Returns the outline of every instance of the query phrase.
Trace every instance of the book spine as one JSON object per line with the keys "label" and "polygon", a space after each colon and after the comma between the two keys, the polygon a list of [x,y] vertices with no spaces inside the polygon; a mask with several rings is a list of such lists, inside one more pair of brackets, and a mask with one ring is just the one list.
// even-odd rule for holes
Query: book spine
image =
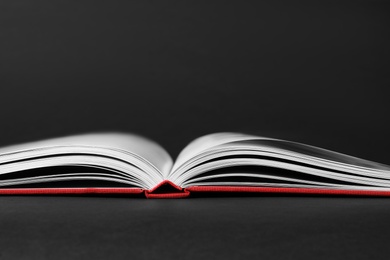
{"label": "book spine", "polygon": [[189,196],[190,192],[180,187],[170,181],[166,180],[164,180],[153,188],[149,190],[145,190],[145,196],[148,198],[184,198]]}
{"label": "book spine", "polygon": [[188,191],[184,191],[180,193],[166,193],[156,194],[150,193],[147,191],[145,191],[145,194],[146,198],[155,199],[169,199],[184,198],[188,197],[190,194],[190,192]]}

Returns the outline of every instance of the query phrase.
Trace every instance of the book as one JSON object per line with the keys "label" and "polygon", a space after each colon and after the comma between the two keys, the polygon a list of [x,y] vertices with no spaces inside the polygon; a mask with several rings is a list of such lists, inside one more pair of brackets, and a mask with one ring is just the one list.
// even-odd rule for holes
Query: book
{"label": "book", "polygon": [[0,194],[87,194],[91,193],[104,194],[143,194],[148,198],[183,198],[195,194],[219,192],[249,192],[299,194],[358,195],[390,196],[390,166],[383,164],[304,144],[290,141],[238,133],[215,133],[200,137],[187,145],[174,161],[166,150],[155,142],[139,135],[124,133],[91,133],[50,139],[0,148]]}

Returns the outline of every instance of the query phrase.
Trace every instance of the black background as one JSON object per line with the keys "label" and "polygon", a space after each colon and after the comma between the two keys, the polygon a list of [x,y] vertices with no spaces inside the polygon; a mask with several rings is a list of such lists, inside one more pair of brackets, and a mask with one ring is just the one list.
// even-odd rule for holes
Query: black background
{"label": "black background", "polygon": [[[134,132],[149,137],[163,145],[175,157],[186,144],[198,136],[219,131],[238,131],[302,142],[389,164],[390,58],[390,3],[385,1],[82,1],[0,1],[0,146],[81,132],[108,131]],[[388,198],[309,197],[278,196],[198,198],[183,200],[152,200],[103,197],[2,197],[0,219],[1,257],[59,258],[76,257],[173,257],[196,258],[211,256],[222,258],[259,257],[295,258],[304,256],[323,258],[373,257],[388,253],[387,238],[390,233],[388,222],[390,211]]]}

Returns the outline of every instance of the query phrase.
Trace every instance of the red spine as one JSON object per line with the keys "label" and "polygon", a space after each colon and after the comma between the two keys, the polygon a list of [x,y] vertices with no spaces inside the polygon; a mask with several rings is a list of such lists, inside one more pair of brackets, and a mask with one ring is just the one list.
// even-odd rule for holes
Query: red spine
{"label": "red spine", "polygon": [[[166,180],[160,183],[150,190],[146,190],[144,195],[148,198],[182,198],[190,196],[190,192],[178,186],[170,181]],[[165,187],[169,189],[171,191],[166,192],[162,192],[158,191],[160,190]]]}

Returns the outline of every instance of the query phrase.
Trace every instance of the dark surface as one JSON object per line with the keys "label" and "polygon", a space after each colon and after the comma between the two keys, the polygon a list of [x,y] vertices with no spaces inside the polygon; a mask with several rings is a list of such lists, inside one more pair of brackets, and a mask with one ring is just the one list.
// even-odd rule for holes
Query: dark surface
{"label": "dark surface", "polygon": [[390,200],[383,198],[372,198],[276,197],[268,197],[179,199],[163,200],[98,197],[0,197],[2,211],[0,215],[1,241],[1,257],[5,259],[13,258],[54,259],[93,259],[115,258],[124,259],[135,258],[146,259],[156,258],[169,259],[203,259],[204,257],[216,259],[300,259],[304,258],[329,259],[378,259],[389,254],[388,239],[390,228],[388,224]]}
{"label": "dark surface", "polygon": [[[389,114],[390,70],[390,4],[386,1],[216,1],[12,1],[0,1],[0,146],[39,139],[83,132],[114,130],[139,133],[158,141],[175,157],[188,142],[201,135],[218,131],[239,131],[302,142],[389,164],[390,128]],[[388,199],[373,198],[262,196],[255,197],[198,198],[182,200],[153,200],[107,197],[0,197],[0,255],[4,258],[88,258],[177,257],[198,259],[203,256],[225,258],[253,257],[281,258],[367,258],[388,255],[387,238],[390,234],[388,222],[390,212]]]}

